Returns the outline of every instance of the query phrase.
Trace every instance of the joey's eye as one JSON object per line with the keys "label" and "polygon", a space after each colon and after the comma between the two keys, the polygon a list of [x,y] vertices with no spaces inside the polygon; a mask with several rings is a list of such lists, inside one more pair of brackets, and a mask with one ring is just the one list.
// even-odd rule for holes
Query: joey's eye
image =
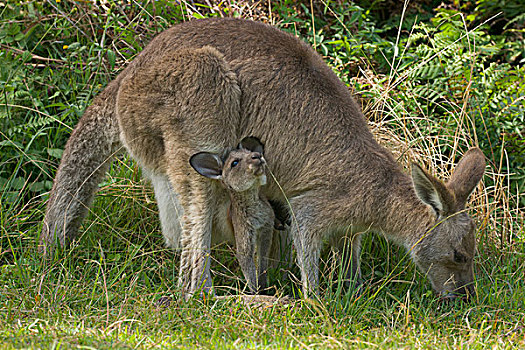
{"label": "joey's eye", "polygon": [[239,161],[238,160],[234,160],[231,164],[231,168],[233,168],[239,164]]}
{"label": "joey's eye", "polygon": [[467,261],[467,257],[455,250],[454,251],[454,262],[459,263],[466,263]]}

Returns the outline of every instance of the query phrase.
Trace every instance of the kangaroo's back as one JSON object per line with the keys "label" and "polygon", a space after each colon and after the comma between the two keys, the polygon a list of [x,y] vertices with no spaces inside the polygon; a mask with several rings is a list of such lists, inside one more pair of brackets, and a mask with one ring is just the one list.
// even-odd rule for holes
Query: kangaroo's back
{"label": "kangaroo's back", "polygon": [[[323,61],[319,55],[300,39],[262,23],[236,19],[210,19],[187,22],[176,26],[158,35],[122,75],[127,75],[150,65],[155,65],[159,55],[172,51],[210,46],[218,50],[236,75],[241,92],[240,107],[240,118],[235,126],[237,140],[252,134],[265,142],[270,167],[289,196],[297,195],[315,185],[331,186],[342,181],[334,180],[341,176],[358,178],[365,172],[370,175],[370,169],[363,168],[363,164],[379,163],[386,172],[396,172],[398,168],[390,154],[377,143],[370,132],[362,112],[346,87]],[[281,194],[274,182],[270,182],[264,192],[271,198],[278,198]],[[366,186],[365,182],[356,184],[356,188]]]}

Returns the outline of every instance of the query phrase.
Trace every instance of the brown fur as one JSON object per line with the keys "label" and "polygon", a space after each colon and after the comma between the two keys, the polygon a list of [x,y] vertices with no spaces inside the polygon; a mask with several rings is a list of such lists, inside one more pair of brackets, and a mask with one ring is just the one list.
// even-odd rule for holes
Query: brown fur
{"label": "brown fur", "polygon": [[[183,210],[180,220],[182,253],[181,276],[183,286],[191,293],[211,286],[208,260],[213,220],[224,199],[224,190],[189,169],[188,158],[198,151],[218,152],[248,135],[256,136],[265,143],[268,163],[284,192],[272,180],[263,190],[266,199],[284,202],[284,194],[289,200],[293,215],[292,232],[305,295],[318,293],[318,264],[322,238],[333,232],[358,232],[369,229],[383,232],[388,238],[410,250],[414,260],[428,275],[435,290],[441,293],[456,293],[472,283],[472,259],[475,243],[472,221],[466,213],[457,211],[464,207],[467,197],[483,175],[484,161],[481,151],[475,149],[468,152],[446,186],[417,167],[413,168],[413,181],[402,170],[389,152],[375,141],[359,108],[345,86],[310,47],[295,37],[260,23],[234,19],[210,19],[180,24],[158,35],[116,80],[94,101],[75,130],[66,147],[47,209],[42,241],[48,246],[55,236],[63,243],[73,236],[102,174],[98,165],[110,157],[119,131],[123,142],[134,157],[144,168],[169,183]],[[352,249],[352,259],[358,261],[358,249]],[[465,258],[454,262],[455,251]],[[161,220],[170,219],[161,210]]]}

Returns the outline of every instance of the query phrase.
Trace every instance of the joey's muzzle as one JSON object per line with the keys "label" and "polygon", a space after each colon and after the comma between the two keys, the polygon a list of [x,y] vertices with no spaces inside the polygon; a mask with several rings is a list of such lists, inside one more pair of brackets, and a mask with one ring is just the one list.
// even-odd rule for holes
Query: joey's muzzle
{"label": "joey's muzzle", "polygon": [[247,162],[248,162],[250,168],[256,176],[260,176],[264,175],[264,167],[266,163],[261,153],[257,152],[253,152]]}

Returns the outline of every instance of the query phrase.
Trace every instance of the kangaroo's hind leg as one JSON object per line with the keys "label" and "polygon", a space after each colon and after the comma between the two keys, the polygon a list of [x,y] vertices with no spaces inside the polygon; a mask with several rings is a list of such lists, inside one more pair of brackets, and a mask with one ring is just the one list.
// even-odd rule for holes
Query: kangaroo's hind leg
{"label": "kangaroo's hind leg", "polygon": [[218,51],[209,46],[197,49],[168,50],[154,59],[150,65],[131,72],[121,84],[117,103],[118,119],[125,145],[143,167],[157,174],[165,174],[178,197],[183,211],[181,219],[181,284],[188,297],[201,288],[208,290],[211,286],[209,275],[209,253],[211,242],[211,228],[214,215],[213,209],[218,207],[217,199],[209,180],[194,172],[189,163],[190,156],[200,151],[219,152],[238,143],[237,128],[240,122],[240,90],[236,75]]}
{"label": "kangaroo's hind leg", "polygon": [[175,190],[180,194],[180,202],[184,210],[181,220],[182,228],[180,241],[182,249],[180,267],[179,284],[186,299],[189,298],[196,292],[200,291],[208,293],[212,286],[210,271],[211,233],[214,214],[214,198],[213,189],[209,182],[201,179],[184,179],[178,178],[172,175],[170,177]]}

